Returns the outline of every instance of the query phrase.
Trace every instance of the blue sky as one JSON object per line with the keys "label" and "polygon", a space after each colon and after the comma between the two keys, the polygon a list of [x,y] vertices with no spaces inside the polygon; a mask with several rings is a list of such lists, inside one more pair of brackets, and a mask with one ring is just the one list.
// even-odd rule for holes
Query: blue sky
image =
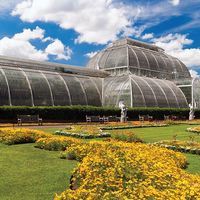
{"label": "blue sky", "polygon": [[97,52],[104,48],[114,40],[125,37],[129,37],[158,45],[165,49],[167,53],[181,59],[193,73],[200,72],[200,0],[192,0],[188,1],[184,0],[95,0],[25,0],[0,0],[0,54],[3,55],[34,59],[44,61],[49,61],[81,66],[85,66],[89,58]]}

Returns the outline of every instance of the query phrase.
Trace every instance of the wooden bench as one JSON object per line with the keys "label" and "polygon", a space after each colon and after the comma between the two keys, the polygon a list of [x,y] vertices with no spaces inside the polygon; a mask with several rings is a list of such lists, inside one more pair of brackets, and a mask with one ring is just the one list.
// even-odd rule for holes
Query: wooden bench
{"label": "wooden bench", "polygon": [[86,122],[103,122],[103,118],[98,115],[99,116],[87,116],[86,114]]}
{"label": "wooden bench", "polygon": [[17,115],[17,120],[18,126],[21,125],[22,127],[22,123],[38,123],[38,125],[42,125],[42,118],[39,117],[39,115]]}
{"label": "wooden bench", "polygon": [[146,121],[153,121],[153,116],[147,115],[139,115],[139,121],[143,121],[141,122]]}
{"label": "wooden bench", "polygon": [[103,123],[106,122],[116,122],[120,121],[120,117],[114,116],[105,116],[101,117],[100,115],[96,116],[87,116],[86,114],[86,122],[99,122]]}
{"label": "wooden bench", "polygon": [[186,120],[186,117],[184,116],[168,115],[164,115],[164,120]]}
{"label": "wooden bench", "polygon": [[120,117],[114,116],[104,116],[103,118],[104,122],[119,122],[120,121]]}

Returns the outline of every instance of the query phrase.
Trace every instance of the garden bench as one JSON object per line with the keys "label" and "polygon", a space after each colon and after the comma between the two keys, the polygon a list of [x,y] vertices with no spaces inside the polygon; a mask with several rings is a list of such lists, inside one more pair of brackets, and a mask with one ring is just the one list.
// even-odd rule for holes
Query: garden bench
{"label": "garden bench", "polygon": [[103,122],[101,123],[106,122],[116,122],[120,121],[120,117],[114,116],[104,116],[102,117],[98,115],[99,116],[87,116],[86,114],[86,122]]}
{"label": "garden bench", "polygon": [[17,115],[17,120],[18,126],[21,125],[22,127],[22,123],[38,123],[38,125],[42,125],[42,118],[39,117],[39,115]]}
{"label": "garden bench", "polygon": [[87,116],[86,114],[86,122],[103,122],[103,117],[98,116],[100,115],[96,116]]}
{"label": "garden bench", "polygon": [[184,116],[168,115],[164,115],[164,120],[186,120],[186,117]]}
{"label": "garden bench", "polygon": [[143,121],[141,122],[146,121],[152,121],[153,120],[153,116],[147,115],[139,115],[139,121]]}
{"label": "garden bench", "polygon": [[120,117],[114,116],[104,116],[103,118],[104,120],[102,121],[107,122],[119,122],[120,121]]}
{"label": "garden bench", "polygon": [[179,116],[173,115],[164,115],[164,120],[177,120],[182,118],[177,117]]}

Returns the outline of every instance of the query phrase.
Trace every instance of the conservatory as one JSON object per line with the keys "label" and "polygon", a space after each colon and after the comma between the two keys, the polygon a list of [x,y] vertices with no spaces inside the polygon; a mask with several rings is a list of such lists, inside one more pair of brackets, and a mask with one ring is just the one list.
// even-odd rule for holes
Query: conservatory
{"label": "conservatory", "polygon": [[[178,59],[168,55],[160,48],[154,45],[149,44],[127,38],[115,42],[109,47],[96,54],[89,62],[86,67],[80,67],[54,63],[42,62],[24,59],[20,59],[0,56],[0,105],[20,106],[24,105],[29,106],[53,106],[76,105],[109,106],[118,106],[119,102],[123,100],[128,107],[154,107],[177,108],[187,108],[191,100],[191,76],[186,66]],[[197,93],[195,96],[198,101],[199,98]],[[199,84],[195,81],[197,89]]]}

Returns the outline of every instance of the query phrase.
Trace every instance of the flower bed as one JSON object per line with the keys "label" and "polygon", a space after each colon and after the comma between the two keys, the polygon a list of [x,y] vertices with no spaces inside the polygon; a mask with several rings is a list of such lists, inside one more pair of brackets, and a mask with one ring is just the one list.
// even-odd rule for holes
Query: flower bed
{"label": "flower bed", "polygon": [[86,139],[99,138],[111,137],[110,133],[102,132],[99,127],[95,126],[82,126],[78,125],[80,126],[72,126],[72,128],[71,129],[67,128],[67,130],[63,130],[57,131],[56,130],[55,135],[59,135],[71,137],[80,138]]}
{"label": "flower bed", "polygon": [[118,141],[131,142],[141,142],[142,144],[143,140],[142,139],[138,137],[135,133],[128,131],[121,131],[119,132],[115,132],[112,134],[112,138]]}
{"label": "flower bed", "polygon": [[164,140],[166,141],[155,142],[154,144],[159,146],[167,148],[173,150],[182,152],[186,153],[190,153],[200,155],[200,144],[199,142],[189,141],[170,140]]}
{"label": "flower bed", "polygon": [[54,137],[45,138],[41,138],[36,141],[36,143],[35,147],[37,148],[53,151],[62,151],[69,147],[73,144],[77,145],[80,144],[84,143],[79,140],[74,138],[58,136],[52,136]]}
{"label": "flower bed", "polygon": [[188,199],[200,199],[200,181],[199,176],[186,173],[182,168],[186,166],[186,159],[181,153],[175,152],[167,149],[145,144],[135,143],[113,142],[92,142],[82,145],[73,145],[66,150],[66,153],[70,153],[77,160],[82,161],[74,171],[71,182],[70,189],[68,189],[59,195],[56,195],[55,200],[64,200],[69,199],[73,200],[78,199],[103,199],[107,200],[112,199]]}
{"label": "flower bed", "polygon": [[142,124],[142,123],[133,125],[129,123],[125,124],[121,123],[117,124],[112,124],[114,125],[109,124],[106,126],[100,127],[102,131],[103,130],[111,130],[126,129],[138,128],[153,127],[164,127],[169,126],[168,124],[152,123],[148,123],[144,124],[146,123]]}
{"label": "flower bed", "polygon": [[44,138],[49,137],[49,135],[41,131],[31,129],[21,128],[15,128],[17,129],[11,128],[1,128],[0,131],[0,142],[1,142],[8,145],[18,144],[27,143],[33,143],[40,138]]}
{"label": "flower bed", "polygon": [[200,127],[196,127],[192,128],[187,128],[188,133],[189,132],[200,133]]}
{"label": "flower bed", "polygon": [[100,133],[93,135],[95,134],[80,133],[74,133],[62,131],[57,131],[56,130],[55,135],[59,135],[71,137],[86,139],[98,138],[102,138],[111,137],[111,134],[109,133],[104,132]]}

